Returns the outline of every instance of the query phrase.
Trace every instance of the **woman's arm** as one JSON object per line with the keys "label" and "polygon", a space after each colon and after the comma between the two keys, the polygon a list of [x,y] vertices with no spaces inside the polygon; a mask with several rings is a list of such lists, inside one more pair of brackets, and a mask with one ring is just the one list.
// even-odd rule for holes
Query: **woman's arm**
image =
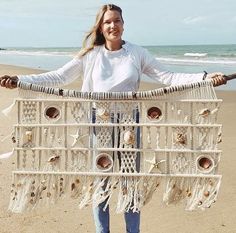
{"label": "woman's arm", "polygon": [[143,49],[141,62],[142,72],[154,80],[160,83],[167,85],[178,85],[185,84],[202,81],[205,76],[206,76],[204,72],[200,73],[178,73],[167,71],[163,68],[163,66],[159,63],[155,57],[150,54],[146,49]]}
{"label": "woman's arm", "polygon": [[32,83],[45,86],[62,86],[71,83],[81,75],[83,70],[82,65],[82,60],[78,58],[74,58],[74,59],[67,63],[62,67],[54,71],[52,71],[40,74],[34,75],[19,75],[18,77],[20,81]]}
{"label": "woman's arm", "polygon": [[23,82],[26,82],[40,85],[45,86],[54,86],[54,87],[68,84],[72,82],[80,76],[81,76],[83,72],[83,68],[82,59],[76,58],[75,58],[69,62],[62,67],[54,71],[52,71],[40,74],[25,75],[11,76],[7,76],[7,75],[0,77],[0,85],[4,87],[11,88],[15,88],[16,86],[16,82],[19,80]]}

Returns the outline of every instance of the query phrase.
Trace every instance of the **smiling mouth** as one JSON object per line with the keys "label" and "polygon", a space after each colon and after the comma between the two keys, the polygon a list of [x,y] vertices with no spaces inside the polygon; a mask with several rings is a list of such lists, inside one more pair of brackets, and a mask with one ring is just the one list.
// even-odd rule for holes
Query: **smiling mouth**
{"label": "smiling mouth", "polygon": [[117,31],[111,31],[110,34],[114,35],[118,35],[120,33]]}

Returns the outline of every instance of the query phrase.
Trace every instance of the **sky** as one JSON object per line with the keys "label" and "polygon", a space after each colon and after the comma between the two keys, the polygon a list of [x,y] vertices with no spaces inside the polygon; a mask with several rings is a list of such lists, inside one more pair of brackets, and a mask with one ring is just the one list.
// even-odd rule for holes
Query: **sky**
{"label": "sky", "polygon": [[57,0],[53,1],[47,0],[0,0],[0,48],[9,47],[80,47],[83,39],[86,33],[94,24],[96,14],[101,5],[109,3],[115,4],[121,7],[123,11],[123,17],[125,21],[123,39],[141,45],[174,45],[209,44],[236,44],[236,0],[138,0],[116,0],[111,2],[99,0]]}

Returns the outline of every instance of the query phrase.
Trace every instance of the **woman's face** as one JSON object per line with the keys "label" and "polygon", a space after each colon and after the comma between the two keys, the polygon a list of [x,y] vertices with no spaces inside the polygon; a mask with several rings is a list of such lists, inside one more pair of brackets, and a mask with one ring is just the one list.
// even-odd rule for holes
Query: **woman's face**
{"label": "woman's face", "polygon": [[115,10],[110,10],[106,11],[103,17],[103,20],[100,29],[106,41],[113,42],[118,42],[122,40],[121,38],[124,30],[123,25],[124,24],[121,16],[119,12]]}

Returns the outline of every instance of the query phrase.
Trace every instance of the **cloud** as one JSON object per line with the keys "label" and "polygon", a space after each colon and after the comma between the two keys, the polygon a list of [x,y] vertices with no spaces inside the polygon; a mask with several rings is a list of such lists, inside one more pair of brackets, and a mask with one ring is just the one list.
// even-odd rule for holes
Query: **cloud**
{"label": "cloud", "polygon": [[207,18],[203,16],[192,16],[194,17],[191,16],[189,17],[187,17],[183,19],[183,23],[186,24],[196,24],[201,22],[205,20]]}

